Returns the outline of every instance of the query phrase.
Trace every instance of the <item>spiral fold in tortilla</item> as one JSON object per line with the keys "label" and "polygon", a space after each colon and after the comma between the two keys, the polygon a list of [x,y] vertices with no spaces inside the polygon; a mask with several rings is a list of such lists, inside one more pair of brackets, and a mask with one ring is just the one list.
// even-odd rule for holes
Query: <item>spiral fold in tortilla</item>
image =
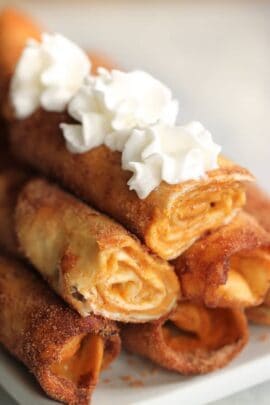
{"label": "spiral fold in tortilla", "polygon": [[151,323],[140,325],[123,325],[121,328],[121,335],[124,348],[133,353],[138,354],[149,359],[167,369],[176,371],[185,375],[206,373],[215,370],[224,366],[236,356],[243,348],[246,344],[248,339],[248,331],[246,319],[242,311],[240,310],[228,308],[210,309],[200,305],[188,302],[179,302],[177,309],[167,317]]}
{"label": "spiral fold in tortilla", "polygon": [[44,282],[33,272],[14,260],[1,256],[0,261],[0,343],[14,356],[26,365],[30,372],[34,374],[44,391],[51,397],[59,401],[75,405],[87,405],[92,392],[96,386],[101,369],[109,364],[118,354],[120,350],[120,341],[117,329],[113,322],[93,316],[82,318],[67,306],[52,292],[48,288]]}
{"label": "spiral fold in tortilla", "polygon": [[15,217],[17,238],[23,253],[57,292],[84,317],[91,312],[116,320],[127,322],[144,322],[159,318],[170,311],[175,304],[179,294],[178,280],[171,267],[165,262],[149,254],[140,243],[121,226],[44,180],[32,180],[24,187],[19,197]]}
{"label": "spiral fold in tortilla", "polygon": [[199,240],[181,256],[173,262],[181,284],[182,294],[184,298],[201,302],[210,307],[245,307],[259,305],[263,300],[270,285],[270,235],[259,225],[255,219],[242,211],[232,222]]}

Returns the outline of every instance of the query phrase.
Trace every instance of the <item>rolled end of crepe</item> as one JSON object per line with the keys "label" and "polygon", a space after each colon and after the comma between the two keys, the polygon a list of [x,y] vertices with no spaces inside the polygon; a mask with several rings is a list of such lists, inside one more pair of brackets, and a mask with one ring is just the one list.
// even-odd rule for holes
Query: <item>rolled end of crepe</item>
{"label": "rolled end of crepe", "polygon": [[269,234],[259,225],[255,219],[245,213],[240,213],[231,223],[206,236],[197,242],[186,252],[174,262],[177,275],[181,283],[183,297],[190,300],[197,300],[211,307],[246,307],[258,305],[262,302],[268,290],[270,281],[270,241]]}
{"label": "rolled end of crepe", "polygon": [[46,285],[36,274],[17,262],[8,258],[0,257],[0,303],[1,307],[0,316],[0,341],[10,353],[20,360],[35,376],[46,393],[51,397],[62,402],[75,404],[86,405],[97,383],[101,369],[113,360],[118,354],[120,350],[120,341],[117,328],[114,323],[95,316],[83,318],[64,304]]}
{"label": "rolled end of crepe", "polygon": [[87,316],[90,312],[115,320],[126,322],[145,322],[159,318],[170,312],[176,303],[180,292],[178,280],[171,266],[156,257],[150,255],[141,244],[122,227],[107,217],[99,213],[58,188],[43,180],[32,180],[23,189],[19,197],[15,215],[16,231],[21,250],[30,261],[55,290],[74,308],[83,316]]}
{"label": "rolled end of crepe", "polygon": [[166,215],[162,214],[158,220],[153,220],[151,225],[148,229],[145,237],[147,245],[153,250],[166,259],[170,260],[176,258],[184,252],[206,232],[214,230],[225,224],[231,220],[245,203],[245,188],[242,180],[252,180],[252,178],[246,170],[235,165],[224,158],[220,158],[220,168],[209,173],[205,179],[198,181],[191,181],[185,182],[174,187],[164,184],[153,194],[152,199],[156,198],[155,193],[161,198],[161,190],[163,190],[163,194],[168,193],[167,198]]}
{"label": "rolled end of crepe", "polygon": [[248,330],[246,318],[241,310],[233,309],[208,309],[200,305],[187,302],[179,302],[177,309],[167,317],[155,322],[143,325],[124,325],[121,329],[121,335],[124,349],[149,359],[166,369],[173,370],[185,375],[200,374],[206,373],[223,367],[228,363],[241,351],[248,341]]}

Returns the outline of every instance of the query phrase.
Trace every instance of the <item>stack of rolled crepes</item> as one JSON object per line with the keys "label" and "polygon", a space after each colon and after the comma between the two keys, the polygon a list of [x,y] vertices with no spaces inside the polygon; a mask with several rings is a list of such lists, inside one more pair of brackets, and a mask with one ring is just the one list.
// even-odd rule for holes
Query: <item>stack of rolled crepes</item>
{"label": "stack of rolled crepes", "polygon": [[82,154],[73,154],[67,149],[59,127],[59,123],[72,121],[67,113],[48,112],[40,108],[29,117],[20,120],[15,117],[8,99],[10,81],[20,54],[28,37],[40,38],[40,28],[14,10],[7,10],[0,16],[0,57],[2,98],[2,115],[5,121],[5,130],[14,157],[8,154],[8,147],[5,143],[1,146],[0,167],[0,245],[5,252],[19,260],[28,259],[29,266],[4,256],[0,260],[0,342],[30,369],[48,395],[58,400],[72,404],[86,404],[98,380],[100,370],[116,358],[120,350],[119,329],[124,349],[150,359],[164,368],[188,375],[208,372],[224,366],[237,355],[248,341],[248,330],[245,309],[249,315],[261,309],[270,285],[270,236],[255,219],[257,209],[250,210],[253,217],[244,211],[246,182],[254,180],[249,172],[224,158],[219,157],[219,168],[208,172],[204,179],[188,180],[173,186],[163,182],[145,199],[141,199],[126,186],[131,173],[122,169],[120,154],[102,145]]}

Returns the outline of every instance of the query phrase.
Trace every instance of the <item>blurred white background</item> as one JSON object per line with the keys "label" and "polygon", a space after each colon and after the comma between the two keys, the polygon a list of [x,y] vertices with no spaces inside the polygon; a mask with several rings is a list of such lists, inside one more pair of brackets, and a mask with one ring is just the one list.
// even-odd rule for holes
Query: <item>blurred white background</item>
{"label": "blurred white background", "polygon": [[270,2],[266,1],[233,0],[229,1],[200,0],[194,1],[144,0],[95,0],[62,0],[28,0],[6,1],[0,0],[0,5],[15,5],[36,17],[50,30],[59,31],[73,39],[86,48],[101,50],[107,52],[122,68],[142,68],[151,72],[170,86],[180,101],[180,123],[192,120],[199,120],[212,132],[214,139],[222,144],[224,153],[251,169],[265,187],[270,191],[268,176],[270,168],[270,69],[269,39],[270,35]]}

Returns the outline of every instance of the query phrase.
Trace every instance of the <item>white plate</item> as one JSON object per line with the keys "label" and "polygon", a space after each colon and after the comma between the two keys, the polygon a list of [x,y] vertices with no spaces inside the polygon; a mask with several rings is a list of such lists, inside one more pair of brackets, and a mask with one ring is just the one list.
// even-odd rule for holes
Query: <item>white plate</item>
{"label": "white plate", "polygon": [[[13,0],[13,4],[26,9],[52,30],[61,32],[89,49],[103,50],[116,59],[120,66],[142,68],[150,71],[169,85],[180,100],[181,122],[197,119],[203,122],[213,134],[215,139],[223,145],[225,153],[248,167],[257,175],[264,186],[270,191],[269,173],[270,151],[269,145],[270,123],[269,73],[270,69],[269,42],[270,29],[269,20],[269,6],[268,2],[234,1],[179,1],[171,0],[125,1],[121,0],[107,1],[95,0],[89,1],[79,0],[69,1],[55,0],[51,2],[43,0]],[[251,342],[244,352],[227,368],[206,376],[186,379],[176,374],[161,371],[151,376],[149,364],[136,360],[134,365],[127,363],[123,355],[103,377],[94,397],[94,405],[111,405],[113,401],[123,404],[158,405],[165,404],[200,405],[228,395],[264,381],[270,378],[270,340],[260,340],[268,331],[264,328],[252,328]],[[47,405],[54,403],[46,399],[27,371],[0,350],[0,384],[21,404]],[[130,374],[136,380],[145,382],[143,387],[132,388],[121,378]],[[112,383],[103,383],[107,377]],[[0,5],[9,1],[0,0]]]}
{"label": "white plate", "polygon": [[[175,373],[166,372],[156,367],[151,363],[123,353],[110,369],[102,374],[100,384],[95,392],[92,405],[111,405],[113,400],[120,404],[127,405],[163,405],[167,403],[171,405],[202,405],[221,398],[270,379],[270,330],[264,327],[252,327],[250,343],[240,356],[227,367],[219,371],[204,376],[192,377],[182,377]],[[2,350],[0,350],[0,383],[12,397],[21,405],[51,405],[57,403],[46,398],[33,378],[23,366],[19,364]]]}

